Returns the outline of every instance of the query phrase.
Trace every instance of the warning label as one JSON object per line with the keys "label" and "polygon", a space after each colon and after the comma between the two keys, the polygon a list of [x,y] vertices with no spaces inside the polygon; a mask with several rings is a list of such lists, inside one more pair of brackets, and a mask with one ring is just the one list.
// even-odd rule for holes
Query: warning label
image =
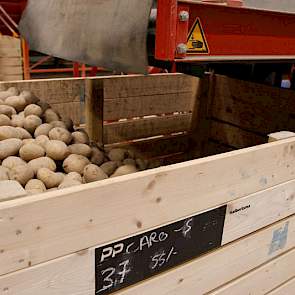
{"label": "warning label", "polygon": [[190,54],[204,54],[209,53],[209,49],[208,46],[203,29],[199,18],[198,17],[190,32],[188,37],[187,46],[188,50],[187,53]]}

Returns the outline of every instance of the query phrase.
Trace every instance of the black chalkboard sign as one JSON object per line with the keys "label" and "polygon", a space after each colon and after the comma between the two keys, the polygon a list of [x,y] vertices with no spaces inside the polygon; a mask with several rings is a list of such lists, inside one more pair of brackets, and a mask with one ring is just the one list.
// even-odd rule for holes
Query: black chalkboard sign
{"label": "black chalkboard sign", "polygon": [[121,289],[134,284],[197,257],[206,252],[221,246],[226,207],[226,205],[215,209],[175,223],[120,241],[95,249],[96,295],[110,294]]}

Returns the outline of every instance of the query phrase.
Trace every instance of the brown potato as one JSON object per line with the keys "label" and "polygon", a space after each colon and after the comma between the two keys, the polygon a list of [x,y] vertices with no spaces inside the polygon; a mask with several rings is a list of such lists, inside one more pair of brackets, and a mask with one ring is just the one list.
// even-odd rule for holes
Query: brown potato
{"label": "brown potato", "polygon": [[16,128],[15,127],[7,126],[0,126],[0,140],[3,140],[11,138],[19,138],[20,136],[20,135]]}
{"label": "brown potato", "polygon": [[34,177],[34,173],[32,168],[27,164],[23,165],[19,165],[12,168],[9,172],[9,176],[10,180],[15,180],[19,182],[22,186],[25,186],[29,180],[30,180]]}
{"label": "brown potato", "polygon": [[88,135],[84,132],[80,131],[76,131],[72,133],[73,144],[74,143],[90,144],[89,143],[89,139]]}
{"label": "brown potato", "polygon": [[84,169],[86,165],[90,164],[89,160],[85,157],[80,155],[72,154],[71,154],[64,160],[63,165],[64,170],[66,173],[75,172],[82,174]]}
{"label": "brown potato", "polygon": [[57,140],[49,140],[46,145],[45,149],[46,151],[46,155],[54,160],[64,160],[69,154],[69,150],[67,146],[63,141]]}
{"label": "brown potato", "polygon": [[27,104],[27,103],[24,97],[22,96],[10,96],[5,100],[5,104],[12,107],[18,112],[23,111]]}
{"label": "brown potato", "polygon": [[29,91],[25,90],[21,92],[20,95],[21,96],[25,98],[27,105],[32,104],[36,104],[39,100],[36,96]]}
{"label": "brown potato", "polygon": [[40,126],[42,123],[42,121],[38,116],[34,115],[30,115],[26,117],[25,116],[24,123],[24,128],[31,133],[35,133],[34,132],[38,126]]}
{"label": "brown potato", "polygon": [[58,189],[62,189],[71,187],[80,185],[82,184],[78,181],[74,180],[66,180],[68,181],[63,181],[58,187]]}
{"label": "brown potato", "polygon": [[54,161],[50,158],[46,157],[42,157],[35,159],[31,160],[28,164],[33,170],[35,174],[37,173],[38,169],[43,168],[47,168],[52,171],[55,171],[56,169],[56,165]]}
{"label": "brown potato", "polygon": [[148,166],[148,160],[144,160],[139,158],[136,159],[136,164],[140,171],[146,170]]}
{"label": "brown potato", "polygon": [[112,175],[118,167],[117,163],[113,161],[109,161],[104,163],[99,167],[109,176]]}
{"label": "brown potato", "polygon": [[111,175],[111,177],[115,177],[129,174],[134,173],[138,171],[136,167],[132,165],[124,165],[120,167]]}
{"label": "brown potato", "polygon": [[19,153],[20,157],[27,162],[37,158],[43,157],[45,154],[45,150],[41,146],[36,143],[30,143],[25,145],[20,148]]}
{"label": "brown potato", "polygon": [[14,138],[10,138],[12,139],[8,139],[0,141],[0,159],[2,160],[10,156],[14,156],[14,155],[18,154],[19,150],[22,145],[22,140]]}
{"label": "brown potato", "polygon": [[4,91],[0,91],[0,99],[3,100],[4,100],[10,96],[15,96],[19,94],[18,90],[16,90],[18,89],[14,87],[10,87],[8,90]]}
{"label": "brown potato", "polygon": [[73,144],[68,146],[70,153],[75,154],[81,155],[86,157],[90,157],[92,153],[92,150],[88,145],[84,144]]}
{"label": "brown potato", "polygon": [[26,144],[32,143],[36,143],[36,140],[32,138],[28,139],[23,139],[22,142],[22,146],[24,146]]}
{"label": "brown potato", "polygon": [[49,141],[49,138],[45,135],[40,135],[36,137],[35,142],[41,146],[45,149],[46,149],[46,146]]}
{"label": "brown potato", "polygon": [[72,180],[77,181],[81,183],[82,183],[82,177],[79,173],[75,172],[70,172],[70,173],[65,175],[64,180],[65,181]]}
{"label": "brown potato", "polygon": [[19,134],[19,138],[22,139],[28,139],[32,138],[31,134],[26,130],[25,129],[20,127],[16,127],[16,129]]}
{"label": "brown potato", "polygon": [[24,112],[25,117],[29,116],[30,115],[34,115],[40,117],[41,117],[41,116],[43,112],[41,107],[35,104],[30,104],[25,107]]}
{"label": "brown potato", "polygon": [[54,109],[48,108],[50,109],[46,109],[44,113],[44,119],[46,123],[50,123],[54,121],[59,121],[60,118],[59,117],[58,113],[53,110]]}
{"label": "brown potato", "polygon": [[41,107],[41,108],[43,112],[43,113],[48,109],[50,109],[50,106],[46,101],[40,100],[39,101],[34,104],[36,104]]}
{"label": "brown potato", "polygon": [[44,123],[37,127],[34,133],[34,136],[37,137],[40,135],[44,135],[48,136],[49,135],[49,131],[54,128],[53,127],[52,125],[48,123]]}
{"label": "brown potato", "polygon": [[63,180],[63,176],[50,170],[47,168],[39,168],[37,172],[37,178],[42,181],[45,185],[47,189],[57,187],[61,184]]}
{"label": "brown potato", "polygon": [[62,128],[67,129],[66,124],[64,122],[60,121],[52,121],[50,124],[54,127],[52,128],[57,127],[58,127]]}
{"label": "brown potato", "polygon": [[12,107],[7,105],[0,105],[0,114],[2,114],[6,115],[11,118],[11,116],[16,114],[16,110]]}
{"label": "brown potato", "polygon": [[12,115],[11,118],[11,125],[15,127],[19,127],[23,128],[24,126],[24,117],[23,119],[22,115],[16,114],[18,115]]}
{"label": "brown potato", "polygon": [[3,114],[0,114],[0,126],[11,126],[12,124],[10,119],[7,115]]}
{"label": "brown potato", "polygon": [[100,166],[102,163],[103,165],[104,159],[104,153],[102,151],[95,147],[93,147],[92,150],[92,154],[91,159],[90,161],[94,164]]}
{"label": "brown potato", "polygon": [[26,190],[28,194],[33,194],[31,195],[42,193],[46,191],[46,188],[43,182],[38,179],[32,179],[28,181],[25,187],[25,191]]}
{"label": "brown potato", "polygon": [[71,142],[72,138],[71,133],[67,130],[63,128],[57,127],[56,127],[51,130],[50,130],[49,134],[49,138],[52,140],[58,140],[62,141],[67,144],[69,144]]}
{"label": "brown potato", "polygon": [[5,167],[1,166],[0,167],[0,181],[7,180],[9,180],[9,169]]}
{"label": "brown potato", "polygon": [[123,161],[123,165],[131,165],[136,166],[136,161],[134,159],[128,158]]}
{"label": "brown potato", "polygon": [[106,179],[108,178],[107,174],[99,167],[98,166],[93,164],[86,165],[83,171],[83,179],[85,183],[88,183],[97,181],[101,180]]}
{"label": "brown potato", "polygon": [[67,117],[65,117],[61,120],[65,123],[66,127],[66,129],[70,131],[74,130],[73,129],[73,124],[74,126],[72,119]]}
{"label": "brown potato", "polygon": [[2,166],[7,168],[10,169],[11,169],[17,166],[26,164],[26,162],[22,159],[19,157],[14,156],[10,156],[8,157],[2,161]]}
{"label": "brown potato", "polygon": [[109,159],[112,161],[123,161],[128,155],[127,150],[119,148],[114,148],[116,149],[112,149],[108,154]]}

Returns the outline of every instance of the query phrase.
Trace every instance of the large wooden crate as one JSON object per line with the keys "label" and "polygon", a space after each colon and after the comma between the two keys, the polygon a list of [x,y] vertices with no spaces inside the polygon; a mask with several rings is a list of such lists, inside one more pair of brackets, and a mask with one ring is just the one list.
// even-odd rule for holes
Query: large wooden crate
{"label": "large wooden crate", "polygon": [[23,80],[22,54],[21,47],[21,40],[17,38],[12,38],[14,37],[0,35],[0,81]]}
{"label": "large wooden crate", "polygon": [[[294,276],[295,270],[295,136],[267,144],[267,134],[284,129],[291,129],[292,106],[286,108],[286,101],[291,101],[293,92],[230,79],[220,76],[207,78],[203,80],[183,75],[169,75],[118,77],[38,81],[0,84],[0,89],[9,86],[33,90],[40,98],[45,98],[64,114],[71,115],[77,124],[85,124],[92,137],[107,146],[127,145],[148,158],[170,159],[161,163],[178,163],[138,173],[35,196],[30,196],[0,203],[0,294],[85,295],[105,293],[98,290],[115,283],[119,294],[170,294],[293,294],[295,290]],[[184,225],[177,234],[178,239],[171,241],[179,247],[193,243],[198,251],[191,247],[176,251],[183,254],[193,249],[194,254],[188,260],[176,262],[177,253],[169,261],[167,254],[172,246],[164,241],[147,245],[142,252],[142,260],[157,262],[158,269],[146,280],[138,278],[136,263],[141,256],[134,253],[115,256],[119,244],[129,245],[143,237],[167,232],[172,237],[171,229],[180,225]],[[99,260],[102,250],[113,249],[114,258],[103,270]],[[130,263],[122,281],[122,270],[119,265],[127,259]],[[118,291],[129,279],[137,276],[136,283]],[[207,240],[205,232],[210,232],[213,236]],[[164,254],[164,260],[155,259]],[[268,110],[262,112],[267,104]]]}

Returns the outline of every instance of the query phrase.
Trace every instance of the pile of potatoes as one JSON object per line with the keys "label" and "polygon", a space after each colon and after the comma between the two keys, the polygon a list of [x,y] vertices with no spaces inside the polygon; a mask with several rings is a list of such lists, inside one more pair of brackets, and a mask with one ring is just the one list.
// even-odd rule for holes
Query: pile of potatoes
{"label": "pile of potatoes", "polygon": [[70,119],[64,119],[45,102],[40,100],[29,91],[19,92],[16,88],[12,87],[7,90],[0,92],[0,180],[17,180],[29,194],[36,194],[51,190],[60,189],[101,180],[117,176],[128,174],[147,169],[148,165],[147,161],[135,157],[132,151],[119,148],[113,149],[106,153],[96,144],[90,142],[87,133],[81,129],[75,129]]}

